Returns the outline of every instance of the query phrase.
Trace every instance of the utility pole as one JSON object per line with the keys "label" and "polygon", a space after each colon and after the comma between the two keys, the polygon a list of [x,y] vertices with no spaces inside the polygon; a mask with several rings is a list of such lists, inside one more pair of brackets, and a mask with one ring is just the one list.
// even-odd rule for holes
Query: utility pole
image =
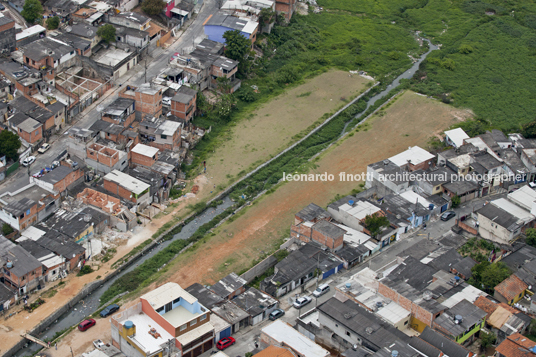
{"label": "utility pole", "polygon": [[70,345],[70,350],[72,357],[74,357],[74,354],[71,346]]}
{"label": "utility pole", "polygon": [[144,77],[145,79],[145,83],[147,83],[147,57],[146,55],[145,62],[145,67],[144,65],[145,69]]}

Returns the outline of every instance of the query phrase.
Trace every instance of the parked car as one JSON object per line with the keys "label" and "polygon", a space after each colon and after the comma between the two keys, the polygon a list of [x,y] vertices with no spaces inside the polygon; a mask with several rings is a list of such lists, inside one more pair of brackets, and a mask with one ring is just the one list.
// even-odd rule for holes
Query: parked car
{"label": "parked car", "polygon": [[4,5],[0,4],[0,10],[2,11],[6,9]]}
{"label": "parked car", "polygon": [[456,213],[453,211],[447,211],[442,214],[440,218],[441,218],[442,221],[447,221],[456,216]]}
{"label": "parked car", "polygon": [[93,344],[95,348],[99,349],[104,346],[105,346],[105,344],[102,340],[98,339],[98,340],[93,341]]}
{"label": "parked car", "polygon": [[217,349],[222,350],[223,350],[230,346],[235,344],[236,340],[232,337],[226,337],[219,340],[216,345]]}
{"label": "parked car", "polygon": [[78,325],[78,329],[81,331],[85,331],[96,324],[96,321],[93,319],[87,319],[83,321]]}
{"label": "parked car", "polygon": [[29,156],[27,157],[22,161],[22,165],[26,167],[30,165],[35,162],[36,158],[33,156]]}
{"label": "parked car", "polygon": [[166,106],[170,106],[171,104],[171,97],[163,97],[162,102],[162,104]]}
{"label": "parked car", "polygon": [[293,305],[295,308],[299,309],[308,304],[312,301],[312,298],[308,296],[304,296],[297,299],[295,301]]}
{"label": "parked car", "polygon": [[45,143],[38,149],[38,153],[42,154],[49,150],[51,146],[50,144],[46,143]]}
{"label": "parked car", "polygon": [[330,291],[330,286],[327,284],[321,284],[313,293],[313,295],[317,298],[318,298],[326,293]]}
{"label": "parked car", "polygon": [[100,313],[101,318],[102,317],[105,317],[113,313],[118,310],[119,310],[120,306],[116,304],[112,304],[103,309]]}
{"label": "parked car", "polygon": [[172,56],[170,60],[172,61],[180,55],[179,52],[175,52]]}
{"label": "parked car", "polygon": [[273,321],[285,315],[285,311],[279,308],[272,311],[269,316],[269,319]]}

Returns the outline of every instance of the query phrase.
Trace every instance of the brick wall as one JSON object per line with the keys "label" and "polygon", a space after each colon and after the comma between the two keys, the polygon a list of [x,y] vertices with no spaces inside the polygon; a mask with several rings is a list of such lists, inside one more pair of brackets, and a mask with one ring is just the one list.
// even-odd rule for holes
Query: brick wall
{"label": "brick wall", "polygon": [[312,228],[304,225],[302,224],[298,224],[296,225],[291,225],[291,230],[290,228],[291,236],[291,237],[296,238],[300,240],[305,242],[309,242],[311,238],[312,234]]}
{"label": "brick wall", "polygon": [[113,181],[109,181],[105,179],[104,182],[103,186],[106,190],[132,202],[136,203],[136,198],[132,196],[130,191],[127,190]]}
{"label": "brick wall", "polygon": [[54,184],[54,189],[59,192],[62,192],[66,190],[68,186],[69,186],[79,179],[83,177],[83,172],[81,169],[77,169],[66,175],[66,177]]}
{"label": "brick wall", "polygon": [[24,214],[24,217],[20,218],[19,216],[19,226],[21,231],[37,221],[37,215],[36,217],[37,211],[37,203],[30,208],[30,212],[28,215],[26,211]]}
{"label": "brick wall", "polygon": [[136,106],[136,110],[140,111],[143,113],[152,115],[158,117],[162,114],[162,91],[160,90],[155,94],[153,95],[140,92],[135,93]]}
{"label": "brick wall", "polygon": [[186,104],[178,102],[172,100],[171,103],[171,113],[176,116],[182,119],[189,120],[191,120],[196,110],[196,94],[193,99],[188,103]]}
{"label": "brick wall", "polygon": [[312,229],[312,236],[311,236],[313,240],[321,244],[326,246],[331,249],[336,249],[342,247],[343,243],[343,234],[340,236],[335,238],[329,237],[318,231],[314,229],[314,226]]}
{"label": "brick wall", "polygon": [[90,188],[85,188],[82,192],[78,193],[77,198],[84,203],[90,205],[100,208],[106,212],[113,213],[121,208],[120,200],[116,198],[97,191]]}
{"label": "brick wall", "polygon": [[27,142],[32,144],[37,142],[42,139],[43,134],[42,130],[42,126],[40,126],[34,130],[31,131],[33,132],[27,132],[23,130],[19,129],[18,130],[18,134],[21,138]]}
{"label": "brick wall", "polygon": [[135,152],[131,152],[131,163],[134,165],[141,165],[146,167],[150,167],[156,162],[158,157],[158,153],[156,154],[154,159],[151,157],[146,156]]}
{"label": "brick wall", "polygon": [[420,306],[414,303],[410,300],[401,295],[397,292],[383,284],[384,283],[379,282],[378,293],[390,299],[404,308],[410,312],[412,316],[426,324],[431,327],[434,317],[431,313]]}
{"label": "brick wall", "polygon": [[120,158],[117,150],[98,144],[94,143],[87,147],[86,152],[87,157],[93,160],[109,167],[114,167],[118,162]]}

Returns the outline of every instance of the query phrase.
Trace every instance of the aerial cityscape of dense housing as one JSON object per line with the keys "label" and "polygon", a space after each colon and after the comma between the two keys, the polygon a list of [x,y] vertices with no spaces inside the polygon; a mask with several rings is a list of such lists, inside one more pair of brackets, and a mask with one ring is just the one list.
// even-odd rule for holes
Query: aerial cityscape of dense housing
{"label": "aerial cityscape of dense housing", "polygon": [[536,200],[536,109],[534,56],[536,45],[536,10],[531,1],[303,0],[0,0],[0,315],[0,355],[62,357],[231,357],[235,356],[364,357],[536,357]]}

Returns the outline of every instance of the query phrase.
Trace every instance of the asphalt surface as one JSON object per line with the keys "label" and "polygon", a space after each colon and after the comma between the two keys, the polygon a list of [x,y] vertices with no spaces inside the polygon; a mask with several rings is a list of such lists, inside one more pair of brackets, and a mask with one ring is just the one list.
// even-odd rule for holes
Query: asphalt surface
{"label": "asphalt surface", "polygon": [[[205,37],[203,24],[209,16],[215,13],[218,8],[215,0],[205,0],[200,12],[189,22],[185,24],[186,30],[180,34],[180,38],[165,50],[157,48],[150,52],[147,62],[147,77],[148,81],[160,74],[167,66],[172,55],[176,52],[184,53],[186,51],[191,51],[195,44],[200,43]],[[121,86],[131,84],[136,86],[145,83],[145,61],[141,61],[138,65],[133,68],[115,82],[114,91],[109,95],[102,97],[83,112],[77,115],[73,123],[65,128],[63,132],[74,126],[87,129],[102,117],[99,108],[104,108],[113,102],[118,96],[117,92]],[[67,136],[62,133],[57,133],[50,138],[51,148],[44,154],[33,154],[37,159],[31,166],[29,171],[32,175],[50,164],[61,152],[67,148]],[[3,183],[0,188],[0,194],[16,191],[28,185],[29,181],[28,169],[22,166]]]}

